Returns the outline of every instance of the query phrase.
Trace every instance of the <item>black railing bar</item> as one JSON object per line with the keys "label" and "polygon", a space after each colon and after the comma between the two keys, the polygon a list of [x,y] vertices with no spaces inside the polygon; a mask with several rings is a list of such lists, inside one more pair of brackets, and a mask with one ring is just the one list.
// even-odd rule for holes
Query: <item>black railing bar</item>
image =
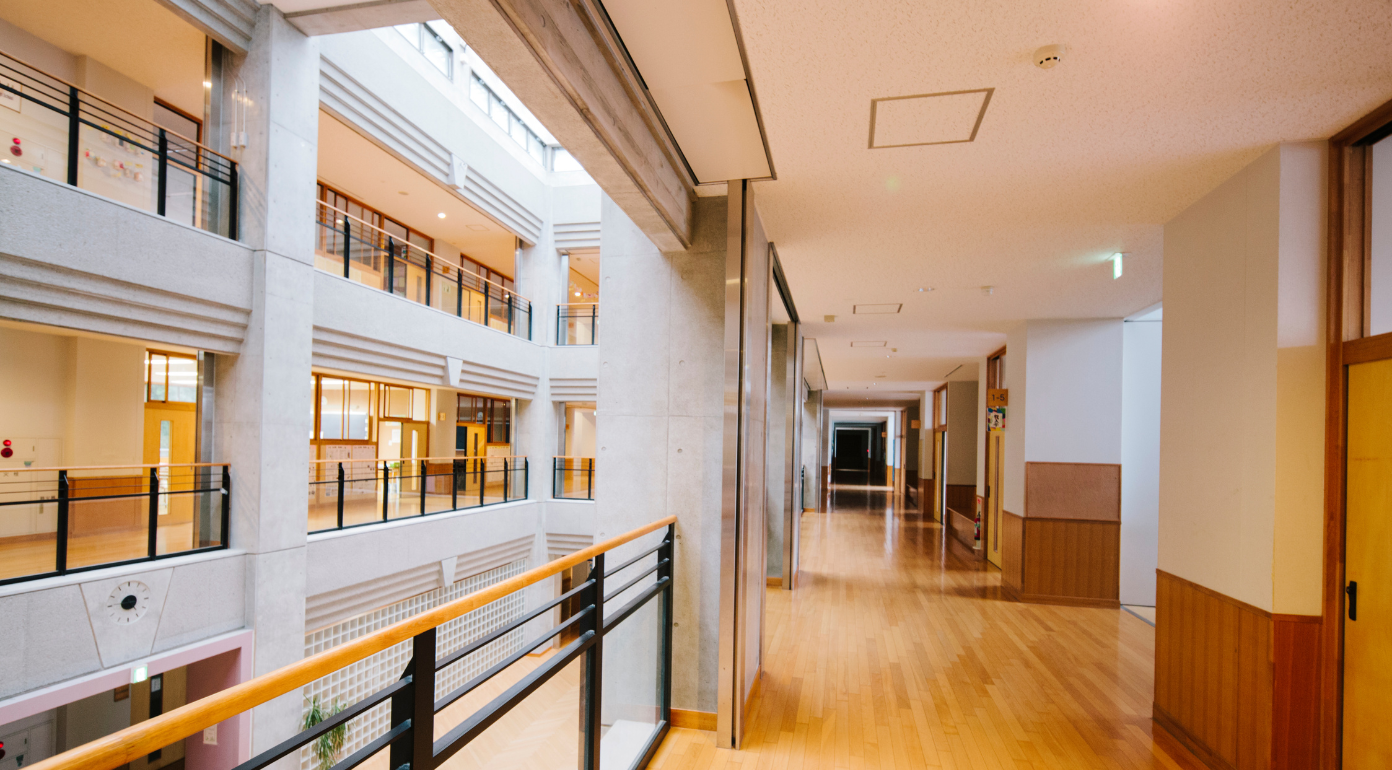
{"label": "black railing bar", "polygon": [[408,676],[369,696],[307,730],[300,732],[234,768],[234,770],[259,770],[299,749],[333,729],[381,703],[411,683],[412,679]]}
{"label": "black railing bar", "polygon": [[94,130],[107,134],[125,143],[142,149],[156,156],[158,155],[158,147],[148,147],[140,141],[117,133],[115,129],[104,127],[91,122],[83,118],[79,118],[79,123],[83,124]]}
{"label": "black railing bar", "polygon": [[606,603],[634,586],[641,580],[659,569],[671,560],[664,559],[638,575],[621,587],[606,595],[605,600]]}
{"label": "black railing bar", "polygon": [[411,729],[412,721],[407,719],[393,729],[371,742],[331,768],[330,770],[350,770],[369,759],[380,750],[390,744],[404,733]]}
{"label": "black railing bar", "polygon": [[4,61],[0,58],[0,68],[14,74],[9,77],[25,78],[61,92],[66,96],[69,87],[57,79],[47,75],[38,70],[29,71],[17,69]]}
{"label": "black railing bar", "polygon": [[124,110],[79,88],[79,112],[84,107],[88,108],[86,112],[92,115],[105,115],[120,125],[130,126],[133,130],[148,131],[152,137],[158,138],[160,131],[164,131],[166,135],[201,147],[210,154],[219,155],[211,148],[207,147],[192,139],[139,116],[129,113],[113,112],[109,110]]}
{"label": "black railing bar", "polygon": [[51,109],[62,114],[66,114],[66,98],[67,94],[63,91],[55,91],[55,98],[61,98],[64,102],[63,106],[56,105],[22,92],[11,87],[0,84],[0,88],[13,94],[21,98]]}
{"label": "black railing bar", "polygon": [[534,670],[464,722],[458,725],[434,743],[435,766],[439,766],[508,712],[519,702],[524,699],[594,644],[596,640],[594,631],[586,631],[580,638],[573,642],[542,666]]}
{"label": "black railing bar", "polygon": [[[523,498],[516,498],[509,500],[500,500],[469,505],[462,505],[458,508],[431,512],[424,514],[413,514],[391,518],[389,521],[398,521],[408,519],[482,507],[488,507],[516,501]],[[307,532],[307,534],[315,534],[383,524],[386,523],[378,518],[371,521],[348,525],[341,528],[335,527]],[[84,500],[96,498],[72,498],[72,500]],[[141,496],[148,498],[148,494]]]}
{"label": "black railing bar", "polygon": [[663,542],[649,550],[642,553],[634,557],[625,563],[607,571],[605,575],[606,579],[615,575],[645,557],[651,555],[667,545],[669,541],[664,538]]}
{"label": "black railing bar", "polygon": [[611,629],[625,620],[663,590],[671,581],[671,577],[663,577],[651,586],[645,589],[643,593],[623,606],[621,610],[610,617],[606,618],[603,624],[604,633],[607,634]]}
{"label": "black railing bar", "polygon": [[485,645],[494,641],[515,628],[535,618],[544,612],[553,608],[565,600],[589,588],[595,581],[588,580],[547,604],[495,631],[470,643],[456,651],[436,661],[436,670],[440,671],[464,657],[477,651]]}
{"label": "black railing bar", "polygon": [[530,653],[538,647],[558,635],[567,628],[594,611],[595,607],[591,605],[554,627],[544,635],[530,640],[509,656],[473,678],[435,702],[434,709],[437,713],[463,697]]}
{"label": "black railing bar", "polygon": [[175,166],[178,166],[193,174],[197,174],[226,184],[230,184],[230,179],[224,179],[220,177],[212,171],[199,168],[195,165],[191,165],[180,160],[167,152],[166,154],[167,162]]}
{"label": "black railing bar", "polygon": [[[124,131],[129,131],[138,135],[149,134],[150,141],[157,141],[161,127],[153,123],[144,122],[143,119],[133,119],[99,107],[91,102],[83,101],[79,105],[79,120],[96,128],[103,128],[92,124],[90,120],[102,120],[111,124],[111,128]],[[89,117],[83,119],[84,114]]]}

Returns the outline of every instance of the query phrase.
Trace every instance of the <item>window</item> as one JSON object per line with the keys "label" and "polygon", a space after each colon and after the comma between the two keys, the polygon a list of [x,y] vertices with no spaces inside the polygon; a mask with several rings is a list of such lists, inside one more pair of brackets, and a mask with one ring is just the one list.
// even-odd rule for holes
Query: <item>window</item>
{"label": "window", "polygon": [[548,145],[485,83],[478,74],[474,73],[471,78],[469,92],[470,100],[483,111],[522,148],[541,165],[546,166],[546,149]]}
{"label": "window", "polygon": [[486,397],[462,394],[458,395],[457,422],[483,426],[487,444],[503,444],[510,443],[510,429],[511,401],[507,399],[494,399]]}
{"label": "window", "polygon": [[197,392],[197,362],[195,357],[171,353],[147,351],[145,363],[145,401],[150,402],[179,403],[195,403]]}
{"label": "window", "polygon": [[437,69],[449,79],[453,80],[453,48],[427,24],[419,23],[415,24],[398,25],[394,28]]}
{"label": "window", "polygon": [[430,393],[428,389],[407,387],[315,374],[313,378],[315,397],[315,417],[316,433],[312,438],[337,442],[367,442],[376,440],[378,421],[388,419],[424,422],[429,421]]}

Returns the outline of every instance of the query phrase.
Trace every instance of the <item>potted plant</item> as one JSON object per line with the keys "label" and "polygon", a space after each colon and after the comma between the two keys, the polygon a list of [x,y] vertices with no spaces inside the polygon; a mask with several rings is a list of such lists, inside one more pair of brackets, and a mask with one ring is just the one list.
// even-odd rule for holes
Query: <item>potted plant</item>
{"label": "potted plant", "polygon": [[[346,743],[348,727],[346,722],[331,729],[317,739],[312,746],[319,770],[330,770],[337,763]],[[302,721],[302,730],[309,730],[343,711],[345,707],[336,697],[332,704],[324,704],[316,694],[311,701]]]}

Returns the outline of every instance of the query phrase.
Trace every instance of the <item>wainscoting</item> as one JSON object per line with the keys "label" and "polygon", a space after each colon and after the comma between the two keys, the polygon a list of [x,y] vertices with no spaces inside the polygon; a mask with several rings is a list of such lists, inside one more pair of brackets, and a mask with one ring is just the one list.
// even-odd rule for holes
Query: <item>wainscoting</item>
{"label": "wainscoting", "polygon": [[1154,720],[1214,770],[1300,770],[1317,767],[1318,740],[1319,616],[1276,615],[1157,569],[1157,605]]}
{"label": "wainscoting", "polygon": [[975,485],[947,484],[945,487],[946,507],[959,512],[974,519],[975,513],[975,501],[976,489]]}
{"label": "wainscoting", "polygon": [[982,554],[975,549],[975,518],[967,516],[955,509],[949,508],[947,512],[947,523],[950,536],[963,546],[971,557],[977,560],[982,559]]}
{"label": "wainscoting", "polygon": [[1084,606],[1119,607],[1119,566],[1120,522],[1023,517],[1004,511],[1002,526],[1002,586],[1010,597],[1020,601]]}

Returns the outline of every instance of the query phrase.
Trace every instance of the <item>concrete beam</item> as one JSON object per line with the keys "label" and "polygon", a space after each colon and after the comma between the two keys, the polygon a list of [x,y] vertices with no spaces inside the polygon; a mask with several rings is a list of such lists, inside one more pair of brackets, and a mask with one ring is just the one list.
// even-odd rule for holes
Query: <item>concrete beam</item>
{"label": "concrete beam", "polygon": [[433,0],[442,17],[465,35],[466,39],[497,74],[645,234],[663,251],[685,250],[691,243],[694,182],[643,91],[602,11],[593,0]]}
{"label": "concrete beam", "polygon": [[308,36],[313,36],[352,32],[405,24],[438,20],[440,15],[427,0],[371,0],[365,2],[334,6],[285,14],[287,20]]}

